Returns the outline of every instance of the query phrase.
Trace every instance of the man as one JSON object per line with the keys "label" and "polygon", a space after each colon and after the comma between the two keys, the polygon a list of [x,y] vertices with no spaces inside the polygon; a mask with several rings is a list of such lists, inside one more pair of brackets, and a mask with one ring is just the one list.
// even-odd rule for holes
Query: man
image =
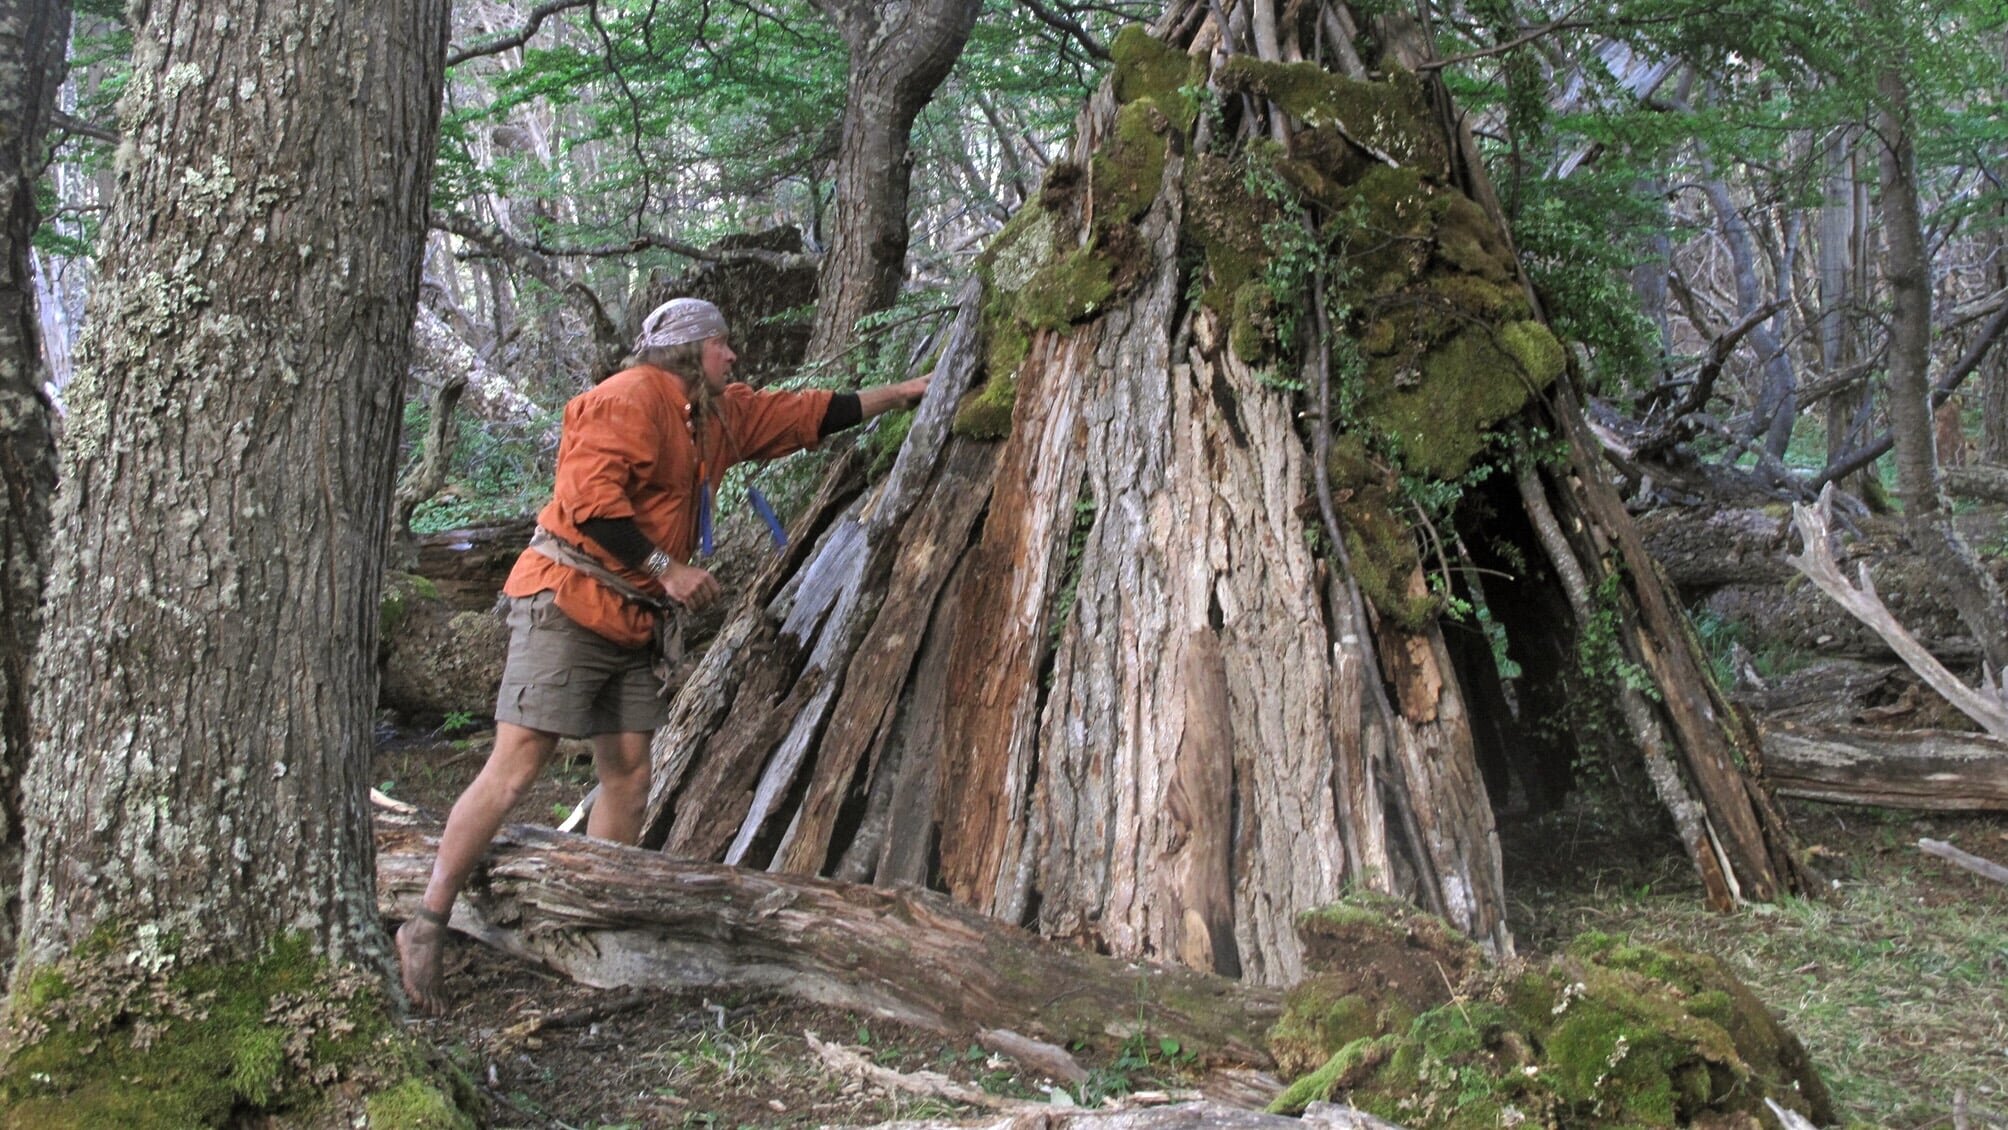
{"label": "man", "polygon": [[588,819],[587,834],[627,845],[637,841],[649,788],[651,736],[668,713],[651,660],[677,651],[677,612],[704,608],[722,595],[715,577],[689,560],[701,526],[708,535],[711,500],[728,466],[747,459],[769,459],[814,446],[825,436],[891,409],[917,405],[930,377],[844,394],[825,391],[763,392],[726,380],[736,360],[720,310],[704,300],[680,297],[651,312],[623,370],[570,402],[565,409],[552,501],[538,515],[538,530],[504,585],[511,636],[496,712],[497,730],[491,757],[451,810],[421,909],[395,935],[405,990],[418,1012],[443,1013],[441,954],[451,905],[508,812],[547,764],[560,737],[590,737],[601,790]]}

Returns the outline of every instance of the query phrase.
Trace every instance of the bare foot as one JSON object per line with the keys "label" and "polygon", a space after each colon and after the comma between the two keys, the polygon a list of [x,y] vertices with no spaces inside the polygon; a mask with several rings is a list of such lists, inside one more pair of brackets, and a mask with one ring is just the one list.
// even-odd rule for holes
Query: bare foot
{"label": "bare foot", "polygon": [[445,916],[421,907],[413,918],[406,921],[395,934],[395,944],[400,962],[403,985],[415,1011],[422,1015],[436,1017],[445,1014],[446,1003],[443,991],[442,956],[447,920]]}

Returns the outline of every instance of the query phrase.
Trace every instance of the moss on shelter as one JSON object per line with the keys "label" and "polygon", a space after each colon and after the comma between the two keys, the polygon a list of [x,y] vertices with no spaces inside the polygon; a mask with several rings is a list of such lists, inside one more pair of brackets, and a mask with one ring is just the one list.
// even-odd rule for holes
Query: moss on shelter
{"label": "moss on shelter", "polygon": [[[1467,964],[1447,923],[1420,927],[1429,916],[1403,906],[1376,925],[1374,903],[1351,902],[1305,919],[1300,929],[1317,957],[1312,973],[1288,997],[1284,1015],[1269,1035],[1278,1064],[1297,1077],[1270,1109],[1299,1114],[1312,1100],[1337,1099],[1416,1130],[1531,1125],[1630,1128],[1771,1123],[1766,1098],[1824,1124],[1834,1118],[1829,1093],[1799,1043],[1715,958],[1586,934],[1546,966]],[[1419,954],[1443,970],[1433,998],[1407,1014],[1376,1004],[1366,992],[1341,992],[1347,984],[1379,991],[1384,981],[1398,984],[1420,965]],[[1322,932],[1326,945],[1311,946],[1312,930]]]}

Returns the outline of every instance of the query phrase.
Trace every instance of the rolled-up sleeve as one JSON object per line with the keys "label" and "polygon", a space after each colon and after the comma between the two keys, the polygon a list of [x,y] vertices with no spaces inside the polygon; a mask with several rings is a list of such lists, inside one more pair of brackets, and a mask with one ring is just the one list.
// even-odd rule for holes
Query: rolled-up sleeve
{"label": "rolled-up sleeve", "polygon": [[563,438],[553,496],[568,522],[575,527],[592,518],[632,518],[636,513],[632,496],[633,484],[649,475],[656,452],[644,408],[628,399],[611,397],[581,397],[568,406],[563,424]]}
{"label": "rolled-up sleeve", "polygon": [[820,428],[834,393],[826,390],[760,391],[743,384],[733,384],[726,387],[727,410],[725,414],[738,459],[768,459],[816,446],[820,438]]}

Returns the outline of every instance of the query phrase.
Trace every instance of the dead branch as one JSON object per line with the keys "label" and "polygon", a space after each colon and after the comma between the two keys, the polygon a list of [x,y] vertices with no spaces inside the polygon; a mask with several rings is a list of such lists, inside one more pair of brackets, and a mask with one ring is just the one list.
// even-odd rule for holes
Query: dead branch
{"label": "dead branch", "polygon": [[524,45],[532,38],[545,19],[560,12],[585,6],[591,0],[550,0],[531,11],[524,26],[519,30],[489,40],[453,50],[449,53],[446,63],[450,67],[473,58],[496,54]]}
{"label": "dead branch", "polygon": [[2008,868],[1962,850],[1948,843],[1927,838],[1918,840],[1917,846],[1920,850],[1948,861],[1998,883],[2008,884]]}
{"label": "dead branch", "polygon": [[1072,1084],[1077,1084],[1086,1080],[1089,1073],[1062,1047],[1026,1037],[1005,1029],[987,1029],[978,1033],[978,1044],[986,1049],[1010,1057],[1035,1070]]}
{"label": "dead branch", "polygon": [[550,1029],[574,1028],[598,1022],[612,1016],[643,1006],[656,998],[654,994],[641,990],[631,990],[606,999],[538,1015],[503,1029],[499,1036],[505,1043],[519,1043]]}
{"label": "dead branch", "polygon": [[1804,546],[1801,554],[1785,560],[1849,613],[1876,632],[1895,653],[1932,688],[1997,739],[2008,741],[2008,700],[2004,700],[1998,675],[1983,674],[1980,688],[1969,687],[1947,670],[1889,611],[1877,594],[1865,562],[1859,567],[1858,584],[1851,585],[1841,573],[1828,541],[1832,484],[1826,486],[1815,506],[1794,503],[1794,521]]}
{"label": "dead branch", "polygon": [[856,1078],[874,1086],[929,1098],[936,1098],[997,1111],[1029,1113],[1048,1104],[1004,1098],[958,1082],[940,1073],[931,1071],[901,1072],[875,1063],[851,1048],[822,1041],[814,1031],[806,1031],[804,1035],[808,1045],[822,1061],[836,1073]]}

